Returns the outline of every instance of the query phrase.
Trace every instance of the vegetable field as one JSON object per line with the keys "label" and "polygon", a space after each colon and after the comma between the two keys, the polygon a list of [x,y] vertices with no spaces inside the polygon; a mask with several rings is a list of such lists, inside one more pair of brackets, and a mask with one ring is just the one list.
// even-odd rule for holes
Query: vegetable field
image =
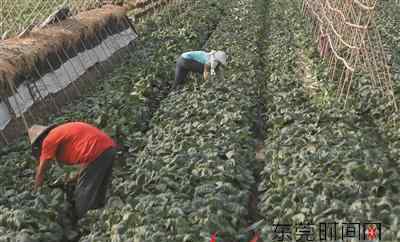
{"label": "vegetable field", "polygon": [[[378,223],[382,225],[382,241],[400,241],[400,115],[388,108],[384,98],[373,89],[361,84],[367,77],[358,74],[358,86],[354,85],[346,107],[336,98],[336,83],[328,80],[327,63],[321,60],[308,20],[302,14],[300,0],[187,0],[179,4],[168,5],[156,14],[145,18],[136,27],[139,37],[127,63],[117,68],[104,80],[95,84],[90,94],[63,108],[63,114],[51,117],[49,123],[82,120],[93,124],[109,133],[119,144],[118,158],[113,173],[112,188],[105,208],[91,211],[80,221],[78,227],[71,227],[62,215],[68,204],[62,190],[46,186],[66,172],[76,172],[75,168],[52,166],[46,176],[46,184],[36,193],[32,192],[35,172],[35,161],[31,158],[29,145],[26,140],[0,149],[0,242],[51,242],[72,241],[87,242],[158,241],[169,242],[210,241],[211,234],[217,233],[217,241],[232,242],[249,242],[255,234],[244,229],[256,223],[262,242],[277,241],[276,224],[282,224],[361,223]],[[180,90],[171,90],[176,60],[182,52],[198,49],[211,50],[224,50],[228,56],[228,65],[223,74],[205,82],[200,75],[192,75]],[[380,2],[377,20],[390,63],[396,98],[400,96],[400,5],[393,1]],[[300,241],[294,229],[285,241]],[[317,242],[320,235],[316,226],[314,235]],[[256,159],[256,152],[262,152],[262,159]]]}

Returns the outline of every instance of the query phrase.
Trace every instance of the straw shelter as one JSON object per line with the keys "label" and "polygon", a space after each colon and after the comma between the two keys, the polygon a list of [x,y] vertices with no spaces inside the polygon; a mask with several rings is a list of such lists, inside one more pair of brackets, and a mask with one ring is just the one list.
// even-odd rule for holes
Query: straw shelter
{"label": "straw shelter", "polygon": [[55,24],[49,25],[43,28],[35,28],[28,34],[21,38],[18,37],[0,41],[0,93],[1,97],[7,97],[13,94],[9,87],[10,82],[16,88],[24,82],[30,82],[35,81],[43,75],[56,69],[70,58],[76,56],[78,52],[93,48],[110,35],[120,32],[130,27],[126,17],[127,8],[111,5],[107,5],[102,8],[86,11]]}

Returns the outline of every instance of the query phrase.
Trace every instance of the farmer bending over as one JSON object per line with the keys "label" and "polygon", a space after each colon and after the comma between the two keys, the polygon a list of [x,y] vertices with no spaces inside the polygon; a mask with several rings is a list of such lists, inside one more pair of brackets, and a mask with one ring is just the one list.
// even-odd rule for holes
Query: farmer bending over
{"label": "farmer bending over", "polygon": [[181,55],[178,59],[176,64],[175,81],[173,87],[175,89],[178,85],[182,85],[187,76],[189,72],[203,73],[204,80],[208,80],[209,74],[211,71],[211,75],[215,75],[215,71],[221,64],[226,67],[226,56],[225,52],[221,51],[213,51],[209,52],[201,51],[189,51],[191,52],[186,52]]}
{"label": "farmer bending over", "polygon": [[35,191],[43,184],[45,172],[49,165],[50,161],[55,160],[67,165],[80,165],[80,169],[76,176],[68,181],[76,183],[76,187],[74,193],[73,215],[74,219],[78,220],[84,216],[88,210],[102,208],[105,204],[107,187],[111,182],[112,171],[113,163],[116,152],[116,144],[108,135],[95,127],[83,122],[70,122],[64,124],[48,126],[35,125],[30,128],[28,133],[32,144],[32,154],[38,161],[35,182]]}

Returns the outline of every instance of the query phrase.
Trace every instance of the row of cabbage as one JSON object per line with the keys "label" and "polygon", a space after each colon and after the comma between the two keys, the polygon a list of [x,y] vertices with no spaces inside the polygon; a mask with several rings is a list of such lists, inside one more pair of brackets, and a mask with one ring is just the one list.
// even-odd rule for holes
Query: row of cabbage
{"label": "row of cabbage", "polygon": [[393,77],[396,84],[400,79],[400,32],[399,28],[400,18],[400,5],[399,1],[393,0],[387,1],[382,1],[377,4],[377,11],[376,15],[377,21],[377,29],[379,30],[382,37],[382,41],[385,49],[388,54],[387,58],[393,69]]}
{"label": "row of cabbage", "polygon": [[[386,241],[397,241],[400,237],[399,229],[400,203],[398,199],[400,182],[398,156],[398,150],[388,143],[388,132],[392,134],[399,131],[389,127],[390,122],[382,118],[376,120],[377,109],[381,111],[385,101],[378,98],[371,89],[359,89],[349,99],[350,107],[343,109],[343,104],[335,100],[335,85],[327,80],[326,66],[318,60],[316,49],[310,49],[314,44],[311,39],[310,31],[304,28],[308,25],[295,2],[287,0],[271,0],[269,9],[270,13],[270,38],[265,44],[264,52],[268,59],[268,67],[269,77],[264,95],[266,104],[266,136],[265,140],[267,160],[262,174],[263,179],[259,187],[261,198],[259,209],[269,222],[263,228],[263,236],[278,236],[275,230],[279,224],[290,224],[292,229],[288,234],[295,240],[301,236],[295,226],[299,224],[314,224],[315,239],[319,239],[318,231],[321,224],[336,222],[340,225],[347,223],[382,223],[382,239]],[[307,83],[307,75],[299,75],[299,58],[308,59],[311,64],[311,74],[318,82],[317,91],[309,92]],[[373,103],[368,103],[365,97],[374,97],[377,101]],[[338,225],[336,238],[341,238],[341,229]]]}
{"label": "row of cabbage", "polygon": [[219,240],[230,241],[241,239],[239,234],[248,224],[248,204],[251,188],[254,184],[252,169],[254,158],[254,140],[251,130],[254,120],[257,85],[254,81],[255,59],[252,52],[256,47],[257,18],[255,14],[255,1],[251,0],[232,1],[225,17],[207,43],[207,49],[225,49],[229,56],[229,67],[225,73],[225,78],[220,77],[206,82],[197,77],[193,83],[188,83],[183,89],[172,92],[162,102],[151,123],[147,144],[137,159],[128,159],[127,165],[130,175],[117,179],[115,194],[122,194],[120,205],[128,204],[115,210],[103,213],[103,220],[92,226],[111,225],[103,230],[115,241],[208,241],[212,233],[217,232]]}

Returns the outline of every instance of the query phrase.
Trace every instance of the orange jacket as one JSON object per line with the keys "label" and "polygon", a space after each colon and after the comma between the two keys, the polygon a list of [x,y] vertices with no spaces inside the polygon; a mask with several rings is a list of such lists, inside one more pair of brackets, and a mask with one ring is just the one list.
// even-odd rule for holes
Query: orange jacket
{"label": "orange jacket", "polygon": [[116,146],[115,142],[106,134],[104,132],[89,124],[81,122],[69,122],[71,123],[66,123],[59,126],[50,131],[43,141],[41,150],[40,161],[43,161],[55,159],[58,161],[68,165],[87,164],[97,159],[102,153],[108,149]]}

